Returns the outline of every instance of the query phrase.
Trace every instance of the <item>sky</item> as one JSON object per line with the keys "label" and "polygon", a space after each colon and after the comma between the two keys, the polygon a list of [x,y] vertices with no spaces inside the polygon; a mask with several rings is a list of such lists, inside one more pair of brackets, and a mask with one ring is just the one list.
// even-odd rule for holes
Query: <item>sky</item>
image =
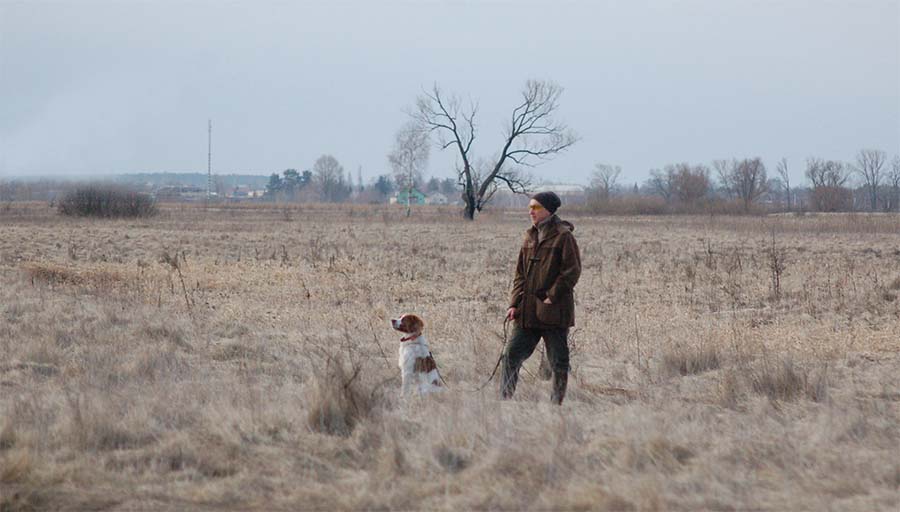
{"label": "sky", "polygon": [[[882,149],[891,157],[900,153],[900,0],[674,0],[592,1],[480,0],[185,1],[0,0],[0,177],[95,175],[143,172],[207,171],[207,121],[212,120],[212,172],[269,174],[289,168],[309,169],[320,155],[331,154],[355,177],[359,171],[366,180],[391,171],[386,156],[417,95],[433,86],[479,103],[474,155],[488,159],[500,150],[504,127],[527,79],[551,80],[563,88],[557,118],[579,133],[580,141],[567,152],[531,170],[537,180],[586,184],[596,163],[622,166],[622,183],[643,182],[652,169],[679,162],[710,164],[715,159],[762,157],[772,176],[778,159],[787,158],[793,181],[800,184],[807,156],[852,161],[861,148]],[[433,148],[426,175],[453,177],[456,154]]]}

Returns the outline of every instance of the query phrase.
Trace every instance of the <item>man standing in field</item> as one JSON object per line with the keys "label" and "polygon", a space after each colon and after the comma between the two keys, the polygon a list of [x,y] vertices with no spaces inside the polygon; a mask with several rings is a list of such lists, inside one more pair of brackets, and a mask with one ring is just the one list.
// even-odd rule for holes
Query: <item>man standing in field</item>
{"label": "man standing in field", "polygon": [[508,399],[514,394],[521,365],[533,352],[538,342],[543,338],[553,375],[553,387],[551,402],[561,405],[566,391],[569,367],[568,331],[574,324],[574,289],[581,272],[580,252],[573,234],[574,225],[557,217],[556,212],[562,202],[554,192],[541,192],[531,197],[529,208],[532,226],[526,231],[524,241],[519,253],[507,319],[516,321],[512,336],[504,352],[501,385],[501,398]]}

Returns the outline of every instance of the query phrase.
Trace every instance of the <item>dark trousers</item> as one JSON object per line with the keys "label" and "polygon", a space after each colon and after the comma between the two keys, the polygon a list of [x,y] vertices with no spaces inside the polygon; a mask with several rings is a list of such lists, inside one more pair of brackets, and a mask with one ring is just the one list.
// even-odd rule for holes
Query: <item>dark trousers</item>
{"label": "dark trousers", "polygon": [[504,351],[501,380],[501,398],[511,398],[514,394],[518,379],[518,374],[522,364],[534,351],[539,341],[543,338],[545,345],[550,366],[553,372],[554,382],[554,390],[551,400],[557,403],[561,403],[565,390],[569,366],[569,350],[567,342],[568,328],[538,329],[523,328],[516,325],[513,331],[512,336]]}

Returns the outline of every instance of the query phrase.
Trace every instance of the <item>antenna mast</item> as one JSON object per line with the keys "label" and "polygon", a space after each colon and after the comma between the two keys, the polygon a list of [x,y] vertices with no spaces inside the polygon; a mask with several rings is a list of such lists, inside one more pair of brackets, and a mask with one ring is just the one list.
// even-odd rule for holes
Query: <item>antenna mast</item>
{"label": "antenna mast", "polygon": [[207,206],[209,205],[211,198],[211,187],[212,183],[211,176],[211,133],[212,129],[211,120],[208,120],[208,159],[207,194]]}

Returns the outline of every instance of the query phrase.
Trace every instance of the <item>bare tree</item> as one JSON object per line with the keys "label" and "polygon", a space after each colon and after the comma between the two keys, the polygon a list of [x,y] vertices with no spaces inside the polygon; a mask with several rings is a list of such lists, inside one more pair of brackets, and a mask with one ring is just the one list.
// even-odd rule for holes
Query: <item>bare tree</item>
{"label": "bare tree", "polygon": [[664,170],[654,169],[649,172],[651,176],[646,185],[653,191],[661,196],[668,202],[676,202],[687,205],[698,201],[706,196],[710,189],[710,169],[702,165],[691,166],[688,162],[664,166]]}
{"label": "bare tree", "polygon": [[616,166],[599,163],[597,163],[592,174],[591,186],[599,195],[601,199],[605,200],[609,198],[613,189],[615,188],[618,179],[621,173],[621,166]]}
{"label": "bare tree", "polygon": [[530,185],[529,179],[518,166],[531,167],[542,161],[550,159],[569,148],[578,140],[577,135],[563,123],[554,120],[554,115],[558,109],[562,88],[552,82],[528,80],[521,94],[521,101],[513,110],[504,132],[504,141],[498,155],[490,160],[490,164],[478,170],[473,164],[472,145],[477,135],[475,118],[478,110],[477,104],[470,101],[465,107],[456,96],[445,97],[437,85],[417,99],[416,110],[412,115],[414,119],[430,132],[437,132],[441,149],[455,148],[461,158],[457,169],[459,182],[463,189],[464,215],[466,219],[473,220],[476,211],[481,211],[497,190],[499,182],[515,193],[525,193]]}
{"label": "bare tree", "polygon": [[675,196],[682,204],[690,204],[698,201],[707,196],[710,190],[710,170],[706,166],[700,165],[692,166],[686,163],[682,163],[672,166],[667,166],[666,171],[674,176],[673,183]]}
{"label": "bare tree", "polygon": [[776,167],[776,171],[781,179],[785,192],[785,196],[788,210],[792,210],[792,191],[790,181],[790,177],[786,158],[782,158],[778,163]]}
{"label": "bare tree", "polygon": [[845,185],[849,178],[849,173],[845,164],[841,162],[810,157],[807,161],[806,176],[813,186],[812,198],[814,207],[820,211],[836,211],[848,208],[852,202],[852,195]]}
{"label": "bare tree", "polygon": [[890,210],[895,211],[900,209],[900,155],[896,155],[892,161],[891,168],[889,172],[888,179],[891,185],[891,201]]}
{"label": "bare tree", "polygon": [[750,159],[733,160],[729,163],[720,160],[713,163],[719,173],[719,175],[723,187],[728,190],[730,195],[741,200],[744,206],[744,211],[749,211],[753,203],[759,199],[768,189],[768,181],[765,166],[759,157]]}
{"label": "bare tree", "polygon": [[650,170],[650,178],[646,181],[646,186],[651,189],[654,193],[658,194],[667,202],[671,201],[673,197],[674,187],[674,169],[670,166],[664,171],[657,169]]}
{"label": "bare tree", "polygon": [[856,165],[853,170],[862,177],[864,186],[868,191],[870,202],[870,207],[873,212],[877,209],[878,193],[878,189],[884,176],[882,170],[887,159],[887,154],[883,151],[871,149],[863,149],[858,152],[856,159]]}
{"label": "bare tree", "polygon": [[712,165],[726,194],[732,199],[734,190],[728,187],[729,175],[731,171],[733,159],[732,161],[722,159],[713,160]]}
{"label": "bare tree", "polygon": [[830,160],[823,160],[815,157],[807,158],[807,164],[806,175],[814,187],[821,187],[825,186],[836,187],[843,187],[849,179],[849,174],[846,165],[842,162]]}
{"label": "bare tree", "polygon": [[334,157],[330,155],[324,155],[317,159],[313,167],[314,179],[319,188],[323,200],[329,202],[339,202],[344,200],[349,193],[344,180],[344,169]]}
{"label": "bare tree", "polygon": [[423,179],[423,174],[430,154],[429,139],[429,132],[418,123],[414,121],[409,121],[399,129],[395,135],[394,147],[388,155],[388,159],[392,167],[394,175],[394,181],[400,190],[405,189],[407,193],[407,206],[406,215],[409,216],[411,212],[411,196],[413,188],[419,185]]}

